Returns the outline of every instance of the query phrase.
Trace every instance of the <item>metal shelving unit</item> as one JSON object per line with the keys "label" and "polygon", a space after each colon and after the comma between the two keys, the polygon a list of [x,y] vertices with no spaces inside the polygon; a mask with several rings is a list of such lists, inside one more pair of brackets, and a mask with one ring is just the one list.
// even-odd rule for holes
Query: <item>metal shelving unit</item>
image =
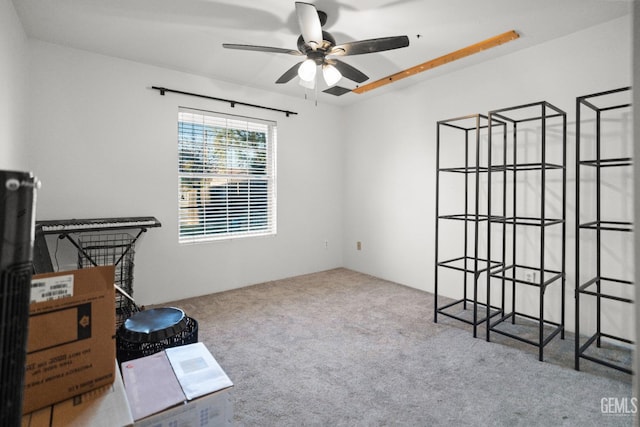
{"label": "metal shelving unit", "polygon": [[[500,259],[501,267],[492,270],[487,278],[487,301],[492,302],[492,288],[497,281],[500,285],[500,317],[489,322],[486,333],[487,342],[491,340],[491,333],[497,333],[537,347],[539,360],[543,360],[544,347],[559,334],[564,339],[565,299],[566,179],[566,113],[545,101],[495,110],[489,113],[489,122],[496,120],[506,123],[506,128],[502,133],[490,131],[488,147],[490,166],[488,174],[488,201],[489,225],[487,229],[487,253],[489,258]],[[559,321],[550,320],[545,304],[550,285],[560,284]],[[526,313],[524,309],[538,305],[537,313]]]}
{"label": "metal shelving unit", "polygon": [[[611,196],[622,195],[623,203],[631,199],[625,195],[624,183],[612,184],[611,180],[612,174],[631,167],[633,145],[630,136],[631,87],[626,87],[576,98],[576,232],[575,267],[576,286],[575,293],[576,338],[575,343],[575,369],[580,371],[580,358],[631,374],[630,359],[632,340],[604,332],[602,318],[605,313],[614,314],[622,309],[624,305],[632,304],[633,283],[624,273],[631,276],[633,262],[632,251],[616,251],[617,261],[627,261],[627,269],[611,267],[614,262],[604,262],[604,252],[613,238],[619,238],[632,248],[633,230],[631,221],[625,217],[624,209],[618,209],[620,200],[608,201],[614,208],[603,206],[603,198],[607,195]],[[595,331],[583,344],[580,332],[584,310],[581,306],[581,298],[587,295],[595,299]],[[593,343],[601,349],[603,339],[627,346],[629,364],[624,364],[604,352],[593,351]],[[607,125],[613,123],[621,125],[622,129],[612,131]],[[581,251],[590,242],[596,246],[590,250]],[[631,218],[632,209],[628,209],[626,213]]]}
{"label": "metal shelving unit", "polygon": [[[488,127],[488,117],[477,114],[437,122],[437,147],[436,166],[435,283],[434,322],[438,322],[438,315],[443,315],[471,325],[473,329],[473,336],[477,337],[477,329],[487,318],[498,315],[500,311],[478,300],[478,286],[480,276],[493,268],[500,267],[500,263],[482,256],[483,248],[480,241],[485,234],[480,228],[489,221],[488,214],[480,212],[485,205],[481,200],[481,176],[486,176],[488,169],[486,150]],[[461,286],[462,297],[439,307],[439,293],[442,277],[439,273],[442,268],[451,273],[448,277],[455,277],[456,286]],[[442,203],[440,199],[441,186],[448,191],[448,201],[455,199],[456,203]],[[451,185],[456,190],[464,188],[464,199],[452,197]],[[446,240],[449,244],[445,249],[440,234],[444,226],[447,232]],[[443,175],[452,178],[451,182],[443,184]],[[464,158],[464,164],[460,164]]]}

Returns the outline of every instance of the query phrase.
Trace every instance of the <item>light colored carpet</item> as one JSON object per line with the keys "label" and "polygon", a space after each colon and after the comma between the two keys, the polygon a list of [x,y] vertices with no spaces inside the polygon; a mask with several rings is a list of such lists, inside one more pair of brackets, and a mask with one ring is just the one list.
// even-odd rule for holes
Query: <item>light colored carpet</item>
{"label": "light colored carpet", "polygon": [[632,415],[603,414],[600,407],[602,398],[630,399],[632,378],[602,369],[584,373],[573,370],[573,342],[569,337],[557,348],[549,350],[549,362],[538,362],[536,348],[522,348],[510,341],[502,343],[472,337],[469,326],[453,321],[433,322],[433,295],[346,269],[337,269],[257,285],[226,292],[164,304],[180,307],[199,322],[199,340],[205,343],[234,383],[233,398],[236,426],[370,426],[385,425],[420,426],[576,426],[633,425]]}

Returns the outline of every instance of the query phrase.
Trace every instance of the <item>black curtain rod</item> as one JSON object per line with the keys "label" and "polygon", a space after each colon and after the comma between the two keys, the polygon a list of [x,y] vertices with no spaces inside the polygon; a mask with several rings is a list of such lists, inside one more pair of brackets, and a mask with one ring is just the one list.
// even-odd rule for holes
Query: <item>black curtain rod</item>
{"label": "black curtain rod", "polygon": [[152,89],[158,90],[163,97],[167,91],[168,92],[203,98],[218,101],[224,102],[228,102],[232,108],[236,105],[241,105],[250,107],[264,109],[284,113],[288,117],[291,115],[295,115],[299,114],[296,112],[268,107],[226,99],[219,98],[205,95],[187,92],[160,87],[152,86]]}

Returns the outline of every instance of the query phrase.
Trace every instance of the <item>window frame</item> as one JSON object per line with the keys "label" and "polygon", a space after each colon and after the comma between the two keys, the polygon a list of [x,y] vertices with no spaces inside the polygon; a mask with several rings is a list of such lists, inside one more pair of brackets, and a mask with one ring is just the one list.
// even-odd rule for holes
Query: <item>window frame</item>
{"label": "window frame", "polygon": [[[179,106],[177,124],[177,139],[178,240],[179,244],[203,243],[251,237],[273,236],[277,234],[277,125],[275,121]],[[246,135],[244,140],[237,135]],[[264,133],[264,141],[259,137]],[[239,152],[246,154],[240,157]]]}

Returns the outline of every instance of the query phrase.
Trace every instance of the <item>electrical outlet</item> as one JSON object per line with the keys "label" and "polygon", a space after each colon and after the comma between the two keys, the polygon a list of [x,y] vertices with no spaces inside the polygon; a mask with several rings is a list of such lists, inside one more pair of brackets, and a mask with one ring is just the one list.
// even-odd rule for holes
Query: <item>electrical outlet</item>
{"label": "electrical outlet", "polygon": [[534,271],[526,271],[524,274],[524,280],[527,282],[532,283],[536,283],[536,272]]}
{"label": "electrical outlet", "polygon": [[328,249],[329,242],[327,241],[329,240],[324,240],[324,248],[327,249]]}
{"label": "electrical outlet", "polygon": [[357,241],[356,246],[357,250],[361,250],[362,249],[362,245],[360,241]]}

